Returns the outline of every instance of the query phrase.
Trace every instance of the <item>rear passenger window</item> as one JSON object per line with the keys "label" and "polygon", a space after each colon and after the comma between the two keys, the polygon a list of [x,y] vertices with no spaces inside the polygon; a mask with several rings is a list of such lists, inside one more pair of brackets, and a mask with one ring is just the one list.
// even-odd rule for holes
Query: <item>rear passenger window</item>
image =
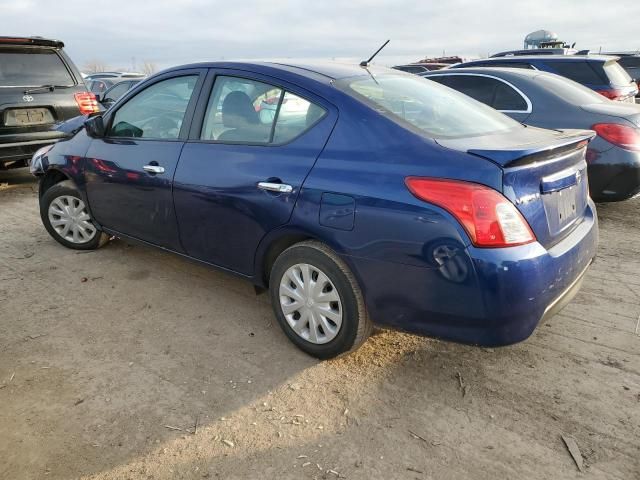
{"label": "rear passenger window", "polygon": [[525,100],[518,92],[508,85],[500,81],[496,87],[495,95],[492,107],[498,110],[507,111],[527,111],[528,106]]}
{"label": "rear passenger window", "polygon": [[454,89],[498,110],[525,111],[528,107],[524,98],[516,91],[511,87],[503,82],[492,78],[468,74],[470,75],[447,75],[428,77],[430,79]]}
{"label": "rear passenger window", "polygon": [[428,77],[429,79],[434,80],[469,96],[478,101],[490,106],[492,105],[497,81],[493,79],[485,77],[472,75],[445,75],[441,76]]}
{"label": "rear passenger window", "polygon": [[560,75],[568,78],[582,84],[608,84],[609,82],[603,72],[601,62],[594,66],[591,62],[581,61],[560,61],[556,62],[550,62],[549,65],[554,71]]}
{"label": "rear passenger window", "polygon": [[275,86],[254,80],[225,76],[218,76],[210,97],[200,138],[204,140],[226,143],[263,144],[275,144],[286,143],[313,126],[326,113],[323,109],[296,95]]}
{"label": "rear passenger window", "polygon": [[306,100],[286,91],[279,110],[274,132],[273,143],[286,143],[299,135],[319,121],[326,113],[324,109]]}

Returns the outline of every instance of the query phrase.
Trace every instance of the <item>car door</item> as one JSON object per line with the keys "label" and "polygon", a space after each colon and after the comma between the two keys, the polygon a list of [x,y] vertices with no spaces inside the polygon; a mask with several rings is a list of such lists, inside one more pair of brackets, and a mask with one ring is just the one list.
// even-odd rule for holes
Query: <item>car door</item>
{"label": "car door", "polygon": [[182,251],[180,244],[171,190],[173,177],[180,154],[187,136],[197,97],[207,70],[192,69],[174,72],[158,77],[144,88],[115,106],[104,116],[106,136],[92,140],[86,155],[86,191],[92,214],[98,223],[105,229],[177,251]]}
{"label": "car door", "polygon": [[221,70],[211,72],[203,90],[189,139],[182,152],[174,180],[174,200],[182,244],[189,256],[247,275],[253,274],[255,250],[266,233],[288,222],[304,180],[324,147],[337,118],[337,110],[330,103],[300,88],[272,78],[241,71]]}
{"label": "car door", "polygon": [[467,95],[508,115],[512,118],[522,123],[526,120],[531,113],[532,107],[531,102],[525,94],[511,84],[499,78],[483,74],[477,74],[465,73],[455,74],[451,73],[446,75],[436,75],[428,77],[430,79],[447,86]]}

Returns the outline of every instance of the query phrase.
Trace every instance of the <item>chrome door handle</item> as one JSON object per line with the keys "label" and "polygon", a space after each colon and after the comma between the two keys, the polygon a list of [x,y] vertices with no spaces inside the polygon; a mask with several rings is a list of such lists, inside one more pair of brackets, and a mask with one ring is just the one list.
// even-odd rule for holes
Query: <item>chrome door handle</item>
{"label": "chrome door handle", "polygon": [[263,182],[258,182],[258,188],[263,190],[276,192],[283,193],[290,193],[293,191],[293,187],[290,185],[281,183]]}
{"label": "chrome door handle", "polygon": [[157,174],[161,174],[165,172],[165,170],[163,167],[156,165],[145,165],[144,167],[143,165],[143,170],[147,172]]}

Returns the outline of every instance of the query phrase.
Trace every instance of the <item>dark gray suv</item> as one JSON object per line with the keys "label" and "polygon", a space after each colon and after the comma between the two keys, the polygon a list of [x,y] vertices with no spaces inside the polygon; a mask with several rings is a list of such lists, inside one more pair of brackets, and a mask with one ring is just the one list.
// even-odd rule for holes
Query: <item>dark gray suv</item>
{"label": "dark gray suv", "polygon": [[64,133],[54,130],[55,124],[82,114],[87,114],[99,111],[95,96],[88,91],[78,70],[63,50],[64,44],[56,40],[50,40],[38,37],[19,38],[13,37],[0,37],[0,169],[23,166],[39,148],[52,143],[63,137]]}

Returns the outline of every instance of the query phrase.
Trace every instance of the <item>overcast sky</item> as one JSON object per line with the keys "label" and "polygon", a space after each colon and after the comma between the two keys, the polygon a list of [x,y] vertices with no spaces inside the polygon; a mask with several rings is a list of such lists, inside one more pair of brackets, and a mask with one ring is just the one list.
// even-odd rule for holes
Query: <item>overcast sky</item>
{"label": "overcast sky", "polygon": [[521,47],[526,34],[542,28],[555,31],[562,40],[595,50],[634,50],[640,48],[638,25],[640,18],[640,1],[618,0],[608,4],[600,0],[536,0],[527,2],[495,0],[474,1],[454,0],[407,0],[387,1],[343,0],[295,1],[271,0],[267,1],[147,0],[109,0],[101,3],[84,0],[0,0],[0,22],[3,35],[37,35],[61,39],[65,42],[67,52],[80,68],[92,60],[98,60],[114,68],[130,68],[148,60],[160,67],[205,60],[279,58],[357,60],[368,56],[387,38],[392,40],[376,63],[386,65],[417,60],[427,55],[456,54],[467,56],[485,56],[489,53]]}

